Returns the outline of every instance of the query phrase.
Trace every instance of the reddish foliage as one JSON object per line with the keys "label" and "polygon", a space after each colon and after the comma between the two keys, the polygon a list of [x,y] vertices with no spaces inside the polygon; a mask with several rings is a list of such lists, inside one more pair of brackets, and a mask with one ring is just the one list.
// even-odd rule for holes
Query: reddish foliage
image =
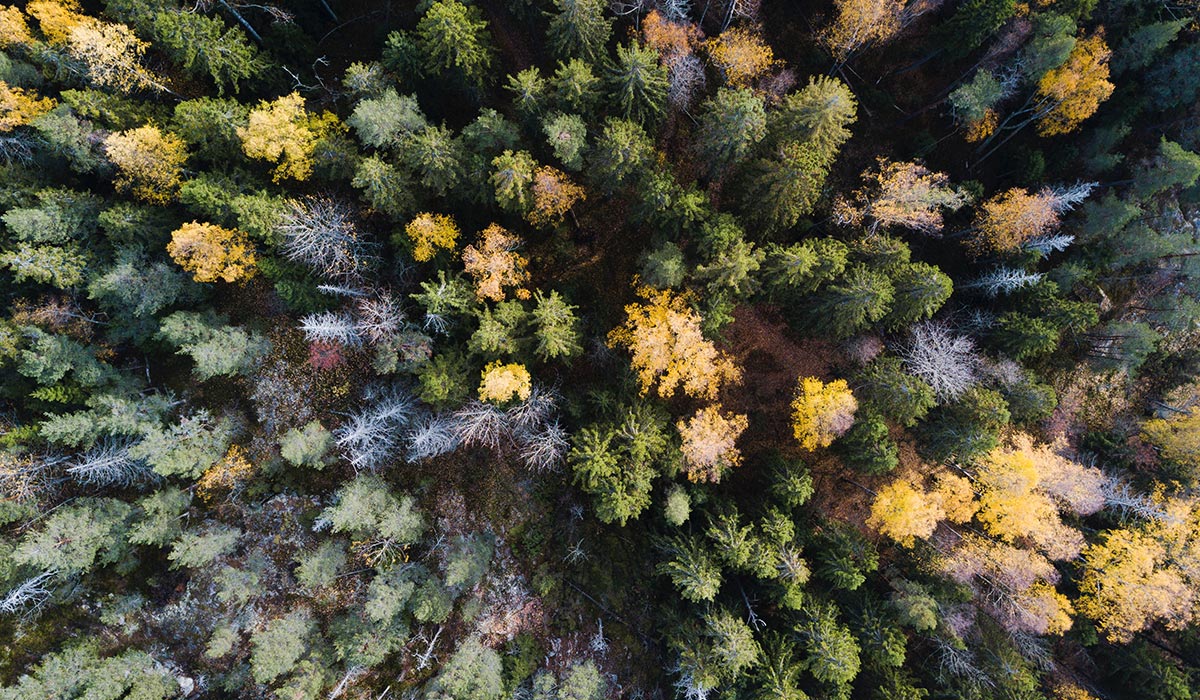
{"label": "reddish foliage", "polygon": [[340,346],[336,343],[325,341],[314,341],[309,344],[309,363],[316,370],[327,370],[335,368],[344,361]]}

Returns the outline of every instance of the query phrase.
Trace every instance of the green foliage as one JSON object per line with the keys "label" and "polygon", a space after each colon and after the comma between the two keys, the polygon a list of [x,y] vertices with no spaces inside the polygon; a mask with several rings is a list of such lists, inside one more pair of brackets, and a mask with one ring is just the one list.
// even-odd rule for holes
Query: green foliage
{"label": "green foliage", "polygon": [[415,36],[416,44],[423,56],[426,70],[431,74],[437,75],[445,71],[456,71],[469,85],[480,87],[489,79],[489,71],[494,61],[494,51],[487,25],[480,10],[473,5],[466,5],[456,0],[439,0],[430,5],[417,24]]}
{"label": "green foliage", "polygon": [[431,683],[426,694],[432,700],[499,700],[503,691],[501,658],[497,652],[483,645],[477,637],[471,637],[461,644]]}
{"label": "green foliage", "polygon": [[327,455],[333,446],[333,435],[318,421],[311,421],[302,427],[291,429],[280,438],[280,451],[283,458],[293,465],[307,467],[320,470],[328,465]]}
{"label": "green foliage", "polygon": [[12,554],[15,563],[50,572],[61,578],[87,573],[93,569],[122,561],[126,553],[125,538],[132,510],[128,504],[113,498],[85,498],[51,513],[38,530],[28,532]]}
{"label": "green foliage", "polygon": [[783,143],[767,156],[751,161],[747,166],[743,185],[742,210],[747,217],[768,230],[786,229],[796,225],[801,218],[811,213],[819,197],[828,172],[827,162],[813,144],[793,142]]}
{"label": "green foliage", "polygon": [[577,307],[570,305],[555,289],[545,296],[539,289],[535,294],[536,305],[530,314],[534,330],[535,346],[534,351],[537,356],[544,361],[575,356],[581,352],[579,325],[575,313]]}
{"label": "green foliage", "polygon": [[230,553],[234,548],[242,533],[239,528],[222,525],[216,525],[199,532],[191,531],[185,532],[173,543],[168,558],[172,563],[172,568],[182,567],[197,568],[207,567],[216,559]]}
{"label": "green foliage", "polygon": [[721,87],[715,95],[702,106],[703,111],[699,121],[698,138],[700,149],[712,172],[719,173],[741,162],[767,134],[767,116],[763,99],[752,90]]}
{"label": "green foliage", "polygon": [[388,88],[378,97],[367,98],[359,101],[346,123],[352,128],[363,143],[374,148],[397,148],[407,137],[429,126],[414,95],[401,96],[392,88]]}
{"label": "green foliage", "polygon": [[606,45],[611,33],[611,22],[605,15],[606,6],[603,0],[553,0],[554,10],[551,16],[547,32],[547,36],[550,46],[557,56],[564,59],[576,57],[593,64],[597,63],[604,55]]}
{"label": "green foliage", "polygon": [[656,569],[657,573],[668,576],[684,599],[694,602],[712,601],[720,589],[722,580],[721,568],[702,543],[693,537],[678,537],[664,542],[661,548],[665,556]]}
{"label": "green foliage", "polygon": [[854,389],[861,406],[877,412],[905,427],[911,427],[924,417],[935,404],[935,397],[932,389],[925,381],[906,372],[900,359],[890,356],[881,356],[870,363],[859,375]]}
{"label": "green foliage", "polygon": [[879,416],[872,414],[863,415],[861,411],[856,417],[855,423],[845,435],[837,441],[838,448],[847,464],[860,471],[870,474],[884,474],[895,468],[898,463],[898,447],[890,437],[886,424]]}
{"label": "green foliage", "polygon": [[309,638],[317,629],[311,613],[306,609],[299,609],[271,620],[253,633],[251,641],[252,646],[250,663],[254,680],[259,683],[271,683],[280,677],[293,671],[309,649]]}
{"label": "green foliage", "polygon": [[156,13],[152,30],[158,46],[162,47],[175,62],[192,75],[208,75],[217,86],[218,94],[223,94],[228,87],[236,94],[240,82],[256,77],[266,68],[266,62],[259,57],[256,49],[240,28],[226,26],[220,19],[195,12],[170,11]]}
{"label": "green foliage", "polygon": [[686,490],[678,485],[674,484],[668,489],[664,505],[664,517],[669,524],[676,526],[682,526],[689,518],[691,511],[691,500]]}
{"label": "green foliage", "polygon": [[345,566],[347,562],[347,553],[344,543],[335,539],[323,540],[314,550],[301,553],[297,558],[296,578],[304,586],[311,589],[315,589],[330,585],[334,583],[339,573]]}
{"label": "green foliage", "polygon": [[262,356],[270,351],[269,341],[256,333],[239,327],[225,326],[223,318],[187,311],[178,311],[162,320],[159,335],[166,341],[179,348],[179,353],[189,355],[196,362],[193,372],[197,379],[203,381],[218,376],[227,376],[248,372]]}
{"label": "green foliage", "polygon": [[132,700],[167,700],[178,696],[180,688],[173,675],[148,653],[131,649],[114,656],[100,658],[97,642],[88,640],[48,654],[28,674],[22,675],[14,685],[0,688],[0,700],[28,700],[34,698],[57,699],[82,698],[128,698]]}
{"label": "green foliage", "polygon": [[583,164],[583,154],[586,143],[586,124],[579,115],[556,113],[543,122],[543,128],[548,144],[553,151],[556,158],[569,170],[579,170]]}
{"label": "green foliage", "polygon": [[335,504],[322,511],[322,517],[329,522],[334,532],[349,534],[357,538],[378,537],[404,544],[417,542],[426,527],[424,517],[416,508],[415,499],[406,495],[398,497],[392,494],[386,482],[378,476],[363,473],[338,490]]}
{"label": "green foliage", "polygon": [[608,80],[612,98],[622,117],[640,124],[654,121],[664,113],[668,83],[666,68],[659,63],[658,51],[633,42],[625,45],[617,45],[617,57],[609,71]]}
{"label": "green foliage", "polygon": [[895,288],[887,276],[862,264],[856,264],[849,267],[841,278],[827,286],[812,304],[810,315],[815,326],[837,338],[845,338],[865,330],[875,323],[880,321],[889,313],[895,294]]}
{"label": "green foliage", "polygon": [[213,419],[206,411],[199,411],[192,415],[181,417],[178,422],[166,428],[156,425],[148,428],[144,438],[130,449],[130,456],[144,460],[161,476],[176,476],[186,479],[195,479],[224,456],[232,440],[234,427],[229,418]]}

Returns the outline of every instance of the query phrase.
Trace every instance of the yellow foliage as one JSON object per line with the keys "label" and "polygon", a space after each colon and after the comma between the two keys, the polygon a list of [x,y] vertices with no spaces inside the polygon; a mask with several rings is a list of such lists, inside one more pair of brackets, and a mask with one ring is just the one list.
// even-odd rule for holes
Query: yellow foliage
{"label": "yellow foliage", "polygon": [[38,21],[41,34],[50,42],[56,44],[66,43],[73,29],[89,18],[81,14],[81,9],[77,0],[32,0],[26,6],[26,12]]}
{"label": "yellow foliage", "polygon": [[492,224],[480,233],[481,239],[475,244],[465,247],[462,254],[465,270],[475,280],[477,297],[482,300],[503,301],[505,297],[505,287],[516,287],[513,294],[520,299],[529,299],[529,291],[519,286],[529,280],[525,258],[514,251],[521,245],[521,239],[496,224]]}
{"label": "yellow foliage", "polygon": [[118,173],[115,183],[118,188],[130,190],[138,198],[149,202],[162,204],[173,200],[181,183],[183,164],[187,157],[184,141],[171,133],[162,131],[153,125],[147,125],[132,130],[110,134],[105,141],[105,149],[109,159],[116,166]]}
{"label": "yellow foliage", "polygon": [[7,132],[19,126],[24,126],[37,117],[53,109],[55,105],[55,101],[49,98],[38,98],[34,93],[15,87],[9,87],[6,82],[0,81],[0,132]]}
{"label": "yellow foliage", "polygon": [[1038,581],[1020,594],[1018,599],[1021,610],[1021,621],[1025,627],[1037,634],[1046,635],[1062,634],[1070,629],[1072,625],[1071,617],[1075,611],[1069,599],[1052,585],[1044,581]]}
{"label": "yellow foliage", "polygon": [[871,229],[896,225],[934,235],[939,233],[944,225],[942,209],[955,210],[969,202],[968,193],[952,187],[946,174],[932,171],[918,162],[895,162],[879,157],[876,168],[863,172],[864,186],[854,193],[852,200],[840,196],[835,200],[833,213],[836,220],[845,225],[860,225],[869,220]]}
{"label": "yellow foliage", "polygon": [[413,246],[412,253],[413,258],[420,263],[432,259],[438,249],[454,250],[460,234],[458,227],[450,216],[440,214],[422,213],[416,216],[406,227],[405,231]]}
{"label": "yellow foliage", "polygon": [[129,27],[123,24],[105,23],[86,16],[82,21],[71,28],[67,40],[67,52],[86,67],[87,78],[96,86],[112,88],[124,92],[145,89],[165,90],[161,80],[143,67],[139,62],[150,44],[139,39]]}
{"label": "yellow foliage", "polygon": [[1073,683],[1067,682],[1062,682],[1055,685],[1053,689],[1053,700],[1098,700],[1095,696],[1079,686]]}
{"label": "yellow foliage", "polygon": [[206,501],[212,501],[215,497],[233,490],[250,476],[254,469],[243,448],[237,445],[232,445],[222,459],[206,470],[197,483],[196,491],[199,496]]}
{"label": "yellow foliage", "polygon": [[980,119],[969,123],[966,126],[965,140],[972,143],[980,141],[991,135],[995,130],[998,125],[998,115],[994,110],[989,108],[984,113]]}
{"label": "yellow foliage", "polygon": [[0,49],[7,49],[14,46],[27,46],[33,43],[34,39],[31,33],[24,15],[17,7],[0,6]]}
{"label": "yellow foliage", "polygon": [[1015,251],[1026,241],[1049,233],[1059,226],[1059,214],[1055,209],[1053,196],[1048,192],[1033,194],[1022,188],[1012,188],[984,202],[976,216],[974,233],[968,241],[968,247],[974,255]]}
{"label": "yellow foliage", "polygon": [[296,91],[273,101],[263,101],[250,112],[247,126],[238,129],[244,152],[250,158],[276,163],[272,178],[276,183],[286,178],[304,181],[312,174],[313,154],[319,141],[326,136],[344,128],[333,114],[325,112],[317,116],[306,111],[303,98]]}
{"label": "yellow foliage", "polygon": [[1048,104],[1053,107],[1038,121],[1037,132],[1044,137],[1069,133],[1098,109],[1099,104],[1109,98],[1114,90],[1114,85],[1108,80],[1110,73],[1108,63],[1111,52],[1100,33],[1091,37],[1078,41],[1064,64],[1047,72],[1040,80],[1038,86],[1038,97],[1042,104]]}
{"label": "yellow foliage", "polygon": [[978,472],[978,481],[981,492],[977,517],[988,532],[1008,542],[1027,537],[1039,546],[1052,559],[1072,559],[1078,555],[1083,545],[1083,534],[1063,523],[1059,511],[1060,506],[1078,514],[1091,514],[1103,505],[1103,475],[1099,470],[1074,463],[1057,454],[1055,446],[1035,445],[1029,435],[1015,434],[1010,445],[998,447],[981,460]]}
{"label": "yellow foliage", "polygon": [[624,324],[610,331],[608,339],[610,347],[623,346],[632,353],[631,365],[638,375],[643,395],[657,382],[659,396],[669,399],[680,386],[688,396],[714,399],[724,382],[740,380],[741,371],[726,354],[718,350],[702,333],[700,316],[688,306],[687,299],[670,291],[641,287],[637,294],[646,302],[629,304],[624,308],[627,316]]}
{"label": "yellow foliage", "polygon": [[967,523],[974,517],[978,506],[975,500],[975,494],[971,483],[967,478],[946,472],[937,475],[934,492],[947,520],[956,523]]}
{"label": "yellow foliage", "polygon": [[548,226],[560,223],[567,212],[579,201],[586,199],[586,194],[583,188],[575,183],[564,173],[550,166],[542,166],[535,172],[532,189],[533,197],[533,206],[527,215],[527,220],[534,226]]}
{"label": "yellow foliage", "polygon": [[837,15],[835,22],[819,34],[836,60],[843,62],[860,49],[872,43],[886,41],[894,36],[901,28],[901,19],[905,4],[902,0],[835,0]]}
{"label": "yellow foliage", "polygon": [[650,12],[641,22],[643,37],[645,44],[657,50],[663,62],[669,62],[691,53],[693,47],[702,37],[701,31],[693,24],[685,24],[674,22],[664,17],[656,8]]}
{"label": "yellow foliage", "polygon": [[246,234],[238,230],[227,229],[208,223],[199,223],[194,221],[182,226],[172,233],[172,239],[167,246],[167,251],[182,268],[192,273],[196,282],[212,282],[219,279],[229,283],[250,277],[254,274],[256,260],[253,247]]}
{"label": "yellow foliage", "polygon": [[718,482],[725,471],[741,464],[741,455],[736,446],[736,441],[749,425],[746,415],[721,412],[719,405],[710,405],[701,409],[687,421],[679,420],[676,425],[682,440],[681,449],[685,462],[685,469],[688,479],[694,482]]}
{"label": "yellow foliage", "polygon": [[1195,594],[1178,568],[1168,565],[1167,548],[1150,533],[1127,529],[1105,531],[1100,541],[1089,546],[1084,552],[1084,574],[1079,584],[1081,596],[1078,602],[1080,612],[1096,622],[1099,629],[1112,641],[1126,642],[1155,621],[1164,621],[1171,629],[1181,629],[1192,621]]}
{"label": "yellow foliage", "polygon": [[1145,440],[1158,449],[1160,456],[1185,468],[1194,475],[1200,473],[1200,409],[1193,408],[1185,414],[1173,414],[1169,418],[1147,420],[1142,427],[1142,435]]}
{"label": "yellow foliage", "polygon": [[733,87],[745,87],[772,68],[775,62],[772,48],[764,42],[758,30],[742,27],[733,27],[706,42],[710,59],[723,74],[727,84]]}
{"label": "yellow foliage", "polygon": [[868,525],[906,547],[913,547],[917,538],[925,539],[931,535],[945,515],[937,496],[917,489],[904,480],[896,480],[880,489],[872,504],[870,515],[866,521]]}
{"label": "yellow foliage", "polygon": [[845,433],[853,424],[858,405],[845,380],[834,380],[827,384],[814,377],[804,377],[799,380],[797,394],[792,404],[793,434],[804,449],[812,450],[829,446],[833,440]]}
{"label": "yellow foliage", "polygon": [[482,378],[478,392],[481,400],[499,404],[506,403],[516,398],[524,400],[528,399],[531,393],[531,375],[523,365],[514,363],[504,364],[497,360],[488,365],[482,372]]}

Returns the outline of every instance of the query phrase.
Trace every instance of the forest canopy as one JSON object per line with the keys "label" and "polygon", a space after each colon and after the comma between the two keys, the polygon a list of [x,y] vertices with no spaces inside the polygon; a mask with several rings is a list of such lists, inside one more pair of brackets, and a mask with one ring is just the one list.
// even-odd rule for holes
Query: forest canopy
{"label": "forest canopy", "polygon": [[642,700],[1187,700],[1200,696],[1200,273],[1200,5],[1194,0],[223,0],[31,0],[0,5],[0,629],[0,700],[275,698],[282,700]]}

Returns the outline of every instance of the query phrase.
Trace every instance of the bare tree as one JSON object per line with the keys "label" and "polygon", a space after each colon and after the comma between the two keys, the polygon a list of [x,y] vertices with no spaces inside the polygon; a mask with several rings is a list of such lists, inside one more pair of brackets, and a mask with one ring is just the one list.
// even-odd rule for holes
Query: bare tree
{"label": "bare tree", "polygon": [[1060,252],[1070,246],[1075,240],[1075,236],[1068,234],[1052,234],[1054,235],[1039,236],[1031,239],[1021,244],[1022,250],[1036,252],[1041,257],[1047,257],[1053,252]]}
{"label": "bare tree", "polygon": [[566,431],[556,421],[547,424],[538,432],[521,432],[518,437],[520,456],[526,467],[535,472],[554,471],[563,464],[569,448]]}
{"label": "bare tree", "polygon": [[469,402],[455,412],[458,436],[462,443],[472,446],[479,446],[495,449],[500,447],[502,443],[511,434],[508,416],[505,412],[491,404],[474,400]]}
{"label": "bare tree", "polygon": [[335,431],[336,443],[356,470],[376,470],[395,454],[398,448],[401,431],[411,420],[415,402],[410,395],[398,388],[384,391],[379,397],[370,396],[371,392],[365,398],[373,403],[367,409],[350,417],[348,421]]}
{"label": "bare tree", "polygon": [[911,373],[926,381],[933,389],[939,400],[946,401],[956,398],[977,382],[980,361],[973,342],[970,338],[952,333],[943,323],[928,321],[912,326],[907,343],[899,348],[899,353]]}
{"label": "bare tree", "polygon": [[1086,199],[1099,183],[1095,182],[1084,182],[1080,181],[1072,185],[1062,185],[1046,189],[1045,192],[1050,196],[1052,208],[1058,213],[1064,213],[1073,209],[1077,205]]}
{"label": "bare tree", "polygon": [[54,582],[56,573],[52,571],[45,571],[26,580],[10,591],[0,602],[0,614],[14,614],[19,611],[27,609],[34,612],[49,599],[51,595],[50,585]]}
{"label": "bare tree", "polygon": [[675,108],[686,110],[704,90],[706,80],[703,60],[694,54],[688,53],[674,58],[667,62],[668,76],[667,100]]}
{"label": "bare tree", "polygon": [[349,313],[327,311],[319,313],[310,314],[302,318],[300,326],[309,341],[318,341],[335,342],[348,347],[356,347],[361,344],[362,338],[359,332],[360,328],[355,319]]}
{"label": "bare tree", "polygon": [[384,292],[374,297],[359,299],[356,305],[358,313],[356,325],[359,333],[372,343],[381,343],[393,339],[405,326],[405,314],[399,302],[389,293]]}
{"label": "bare tree", "polygon": [[965,286],[967,288],[981,288],[988,297],[995,297],[1002,293],[1007,294],[1027,286],[1035,284],[1043,278],[1045,274],[1038,272],[1029,272],[1020,268],[1004,267],[999,267]]}
{"label": "bare tree", "polygon": [[301,201],[292,200],[277,229],[284,237],[283,250],[289,259],[306,265],[322,276],[352,287],[362,276],[371,258],[370,247],[357,227],[353,210],[350,205],[327,197],[311,197]]}
{"label": "bare tree", "polygon": [[130,442],[107,439],[98,443],[88,451],[75,457],[67,466],[66,472],[79,483],[94,486],[112,486],[127,487],[149,481],[158,481],[158,476],[144,461],[131,457],[129,453]]}
{"label": "bare tree", "polygon": [[411,462],[428,459],[452,452],[458,447],[461,441],[458,432],[458,422],[453,414],[425,414],[414,421],[407,435],[408,443],[406,459]]}
{"label": "bare tree", "polygon": [[1172,522],[1177,520],[1150,497],[1135,490],[1130,483],[1117,476],[1109,474],[1102,485],[1102,490],[1106,506],[1110,507],[1127,516],[1131,516],[1148,520],[1157,520],[1167,522]]}

